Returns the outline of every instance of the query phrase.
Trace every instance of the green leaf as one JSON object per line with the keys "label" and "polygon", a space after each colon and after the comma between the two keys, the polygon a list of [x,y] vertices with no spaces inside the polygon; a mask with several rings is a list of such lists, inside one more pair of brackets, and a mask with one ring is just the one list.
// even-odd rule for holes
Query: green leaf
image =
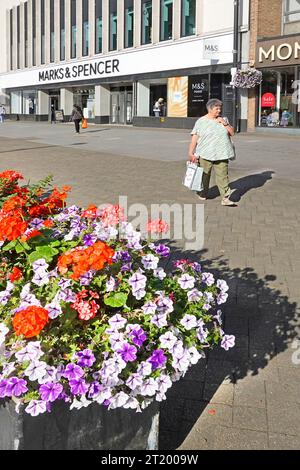
{"label": "green leaf", "polygon": [[9,243],[0,249],[3,251],[9,251],[15,248],[15,247],[17,243],[17,242],[18,241],[14,240],[10,242]]}
{"label": "green leaf", "polygon": [[109,306],[114,308],[118,308],[124,306],[126,303],[128,296],[127,294],[123,293],[112,293],[104,297],[104,303]]}

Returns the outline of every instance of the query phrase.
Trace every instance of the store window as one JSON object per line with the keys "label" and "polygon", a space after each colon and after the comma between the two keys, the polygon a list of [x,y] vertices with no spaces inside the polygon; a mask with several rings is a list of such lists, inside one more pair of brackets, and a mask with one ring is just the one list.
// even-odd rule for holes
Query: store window
{"label": "store window", "polygon": [[142,23],[141,28],[141,36],[142,34],[141,41],[142,45],[149,44],[152,42],[152,0],[151,1],[147,0],[142,0],[142,6],[141,19]]}
{"label": "store window", "polygon": [[133,0],[125,0],[124,8],[125,8],[124,12],[125,18],[125,28],[124,47],[126,48],[133,47],[134,29],[134,9]]}
{"label": "store window", "polygon": [[167,83],[165,84],[151,84],[150,87],[150,106],[149,115],[151,116],[155,116],[155,113],[156,109],[155,105],[159,100],[162,104],[161,108],[160,106],[159,116],[163,117],[167,116],[167,97],[168,93],[167,88]]}
{"label": "store window", "polygon": [[13,11],[11,8],[10,13],[10,70],[13,70]]}
{"label": "store window", "polygon": [[102,0],[96,0],[95,5],[95,50],[96,54],[98,54],[102,52],[102,47],[103,31],[103,27],[102,6]]}
{"label": "store window", "polygon": [[60,0],[60,60],[64,61],[65,59],[65,48],[66,44],[65,43],[66,39],[65,34],[65,0]]}
{"label": "store window", "polygon": [[24,5],[24,66],[27,67],[28,67],[28,5],[26,2]]}
{"label": "store window", "polygon": [[32,0],[32,65],[35,66],[36,64],[36,0]]}
{"label": "store window", "polygon": [[293,95],[295,91],[293,87],[295,79],[295,70],[294,66],[289,68],[276,70],[267,70],[263,72],[263,81],[260,90],[259,117],[259,125],[265,127],[292,127],[297,123],[295,118],[296,114],[295,104],[293,102]]}
{"label": "store window", "polygon": [[41,64],[45,64],[45,0],[41,0]]}
{"label": "store window", "polygon": [[163,41],[172,39],[173,35],[173,0],[161,0],[160,3],[160,41]]}
{"label": "store window", "polygon": [[82,55],[86,57],[89,53],[89,0],[82,0]]}
{"label": "store window", "polygon": [[54,17],[54,0],[50,0],[50,62],[54,62],[55,60],[55,36]]}
{"label": "store window", "polygon": [[196,0],[182,0],[181,13],[181,35],[182,37],[194,35],[196,34]]}
{"label": "store window", "polygon": [[117,0],[109,0],[109,50],[112,51],[117,49]]}
{"label": "store window", "polygon": [[20,66],[20,6],[18,6],[17,9],[17,67],[19,70]]}
{"label": "store window", "polygon": [[27,91],[23,91],[23,99],[22,114],[27,114],[32,115],[36,114],[37,108],[37,91],[33,90],[25,90]]}
{"label": "store window", "polygon": [[84,117],[87,119],[94,119],[95,117],[95,91],[94,87],[89,89],[76,89],[73,94],[73,103],[81,108],[83,112]]}
{"label": "store window", "polygon": [[299,33],[300,29],[300,0],[284,0],[284,13],[283,30],[283,34],[288,34]]}
{"label": "store window", "polygon": [[76,19],[77,21],[76,8],[76,0],[71,0],[71,58],[76,58],[76,54],[77,36],[77,24]]}

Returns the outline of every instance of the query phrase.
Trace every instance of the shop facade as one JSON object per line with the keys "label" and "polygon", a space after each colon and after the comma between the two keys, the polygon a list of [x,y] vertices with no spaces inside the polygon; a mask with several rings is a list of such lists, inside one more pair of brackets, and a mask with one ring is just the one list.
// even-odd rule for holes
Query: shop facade
{"label": "shop facade", "polygon": [[300,35],[290,35],[286,36],[275,37],[271,39],[258,41],[257,48],[257,58],[256,67],[262,71],[263,80],[258,92],[257,101],[257,110],[256,123],[258,127],[279,128],[300,128],[300,99],[299,95],[300,73]]}
{"label": "shop facade", "polygon": [[[231,82],[232,54],[232,34],[228,33],[212,38],[197,38],[153,46],[140,50],[121,52],[117,54],[111,53],[90,59],[73,60],[68,63],[36,68],[32,70],[22,70],[1,75],[0,79],[1,87],[8,97],[9,116],[13,119],[20,119],[46,121],[51,119],[51,110],[62,111],[67,121],[75,104],[81,107],[86,118],[95,123],[145,126],[189,127],[193,119],[206,113],[206,102],[211,98],[223,99],[226,115],[232,116]],[[163,98],[164,104],[159,120],[154,116],[153,105],[159,98]],[[210,51],[217,42],[218,53]],[[207,56],[216,57],[212,59]]]}

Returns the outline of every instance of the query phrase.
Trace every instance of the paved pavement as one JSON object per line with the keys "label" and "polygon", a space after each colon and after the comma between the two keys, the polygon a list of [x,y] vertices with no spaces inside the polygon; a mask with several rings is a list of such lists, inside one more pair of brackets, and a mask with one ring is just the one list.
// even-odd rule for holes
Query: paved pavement
{"label": "paved pavement", "polygon": [[[230,298],[225,310],[225,330],[236,335],[237,345],[231,352],[214,351],[170,390],[167,401],[162,405],[160,443],[162,449],[300,449],[300,365],[293,364],[292,357],[300,362],[300,348],[293,349],[295,339],[300,338],[300,269],[299,187],[300,171],[299,138],[246,134],[235,137],[239,159],[231,166],[232,187],[237,189],[234,197],[240,204],[235,208],[222,207],[215,187],[211,188],[210,200],[205,203],[205,243],[201,250],[185,253],[182,241],[172,241],[173,258],[190,256],[201,260],[202,264],[227,280],[230,286]],[[74,187],[70,201],[85,205],[89,203],[117,202],[119,195],[128,195],[128,204],[142,202],[148,206],[152,203],[196,203],[195,197],[181,185],[184,163],[189,136],[186,131],[113,128],[102,126],[89,127],[90,134],[74,136],[71,126],[6,122],[0,129],[0,169],[13,168],[23,171],[24,175],[34,181],[50,173],[54,174],[56,184],[69,184]]]}

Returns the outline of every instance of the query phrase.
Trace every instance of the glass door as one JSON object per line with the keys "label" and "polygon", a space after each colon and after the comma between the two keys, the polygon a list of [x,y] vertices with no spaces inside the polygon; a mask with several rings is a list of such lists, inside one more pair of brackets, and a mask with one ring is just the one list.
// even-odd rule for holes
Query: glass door
{"label": "glass door", "polygon": [[118,124],[123,125],[132,123],[132,113],[133,95],[132,90],[125,90],[119,91],[111,91],[111,101],[110,124]]}

